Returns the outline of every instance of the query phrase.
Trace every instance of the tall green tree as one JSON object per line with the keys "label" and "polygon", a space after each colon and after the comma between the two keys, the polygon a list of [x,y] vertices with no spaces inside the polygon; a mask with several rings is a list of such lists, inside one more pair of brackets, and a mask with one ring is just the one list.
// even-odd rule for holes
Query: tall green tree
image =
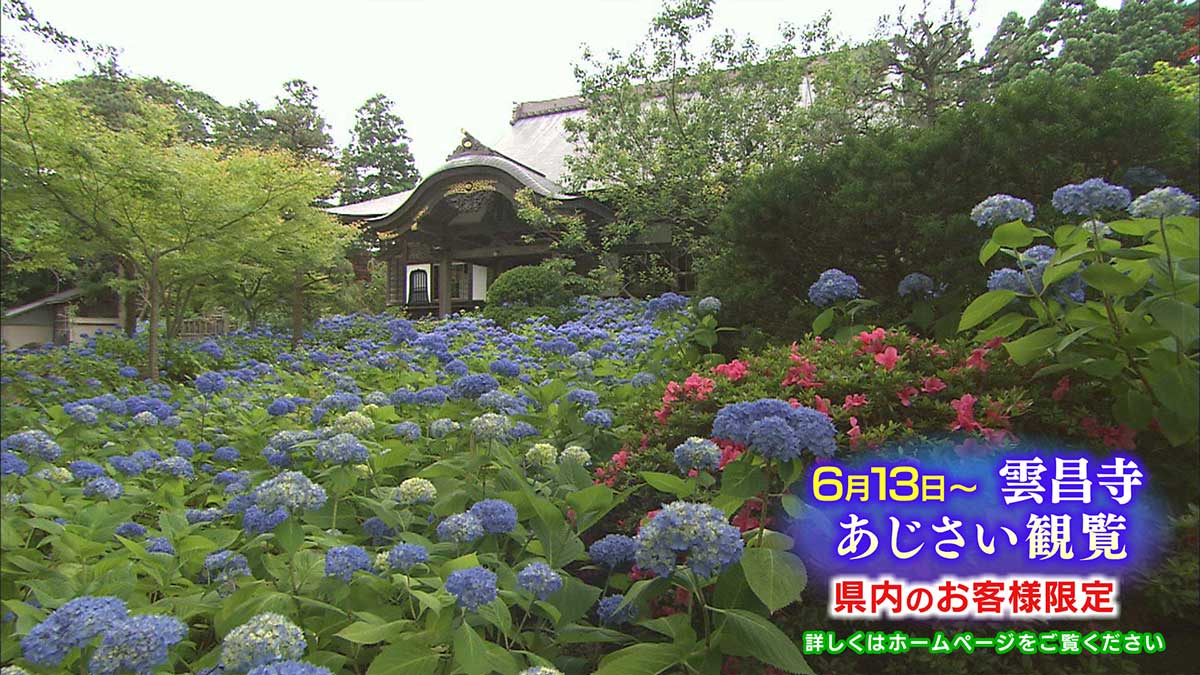
{"label": "tall green tree", "polygon": [[317,106],[318,89],[301,78],[283,83],[283,92],[275,97],[275,105],[264,110],[254,101],[243,101],[229,110],[226,124],[218,135],[218,142],[233,147],[279,148],[290,152],[300,159],[332,163],[336,154],[333,140],[328,131],[329,125]]}
{"label": "tall green tree", "polygon": [[1182,66],[1187,60],[1186,51],[1195,41],[1194,31],[1185,29],[1188,20],[1200,10],[1196,0],[1127,0],[1117,9],[1105,8],[1093,0],[1046,0],[1036,13],[1027,20],[1014,12],[1005,17],[987,48],[984,63],[993,83],[1001,84],[1019,79],[1035,71],[1050,71],[1074,78],[1094,76],[1112,68],[1133,75],[1144,75],[1151,72],[1156,62]]}
{"label": "tall green tree", "polygon": [[[179,307],[187,289],[171,294],[168,284],[175,279],[182,286],[227,262],[231,251],[256,244],[267,233],[289,229],[284,214],[309,211],[316,196],[333,188],[334,172],[318,162],[300,160],[288,152],[247,149],[234,151],[177,142],[172,112],[149,103],[136,119],[140,123],[113,131],[61,88],[32,81],[3,98],[0,130],[6,175],[18,178],[5,186],[5,224],[24,229],[16,233],[29,245],[22,255],[24,267],[42,268],[71,265],[71,255],[110,256],[123,260],[144,292],[148,309],[149,377],[159,377],[160,322]],[[10,220],[9,196],[34,215]]]}
{"label": "tall green tree", "polygon": [[631,53],[610,52],[600,56],[587,49],[575,73],[588,108],[587,116],[565,123],[580,153],[568,158],[569,184],[576,189],[589,189],[614,207],[616,218],[602,235],[605,249],[644,237],[655,229],[669,229],[674,245],[703,259],[711,249],[704,243],[709,227],[742,177],[759,172],[777,160],[819,151],[887,119],[885,110],[875,104],[886,91],[886,45],[875,43],[854,47],[838,41],[829,31],[829,16],[803,28],[785,27],[779,44],[765,46],[718,31],[706,46],[699,41],[712,28],[713,0],[668,0],[643,40]]}
{"label": "tall green tree", "polygon": [[882,18],[880,27],[891,32],[886,39],[891,49],[890,69],[894,77],[892,106],[905,122],[922,126],[930,125],[943,110],[960,107],[971,100],[978,100],[981,90],[980,65],[974,60],[969,19],[974,13],[974,4],[965,12],[959,9],[954,1],[940,14],[934,14],[929,0],[923,0],[919,10],[911,18],[902,7],[894,19]]}
{"label": "tall green tree", "polygon": [[[968,217],[973,205],[991,194],[1004,193],[1048,201],[1056,188],[1095,176],[1132,185],[1133,170],[1151,166],[1190,193],[1200,188],[1200,143],[1195,132],[1200,121],[1195,102],[1180,100],[1153,82],[1112,72],[1076,84],[1043,72],[1002,88],[993,101],[969,104],[960,110],[944,112],[929,128],[888,128],[852,138],[827,152],[781,163],[740,186],[715,226],[714,248],[721,256],[701,274],[701,292],[717,294],[725,301],[724,318],[784,334],[805,331],[814,313],[806,292],[822,271],[833,266],[858,277],[865,297],[894,298],[898,282],[910,272],[922,272],[949,286],[951,292],[984,288],[986,272],[977,264],[977,250],[986,237]],[[1038,203],[1035,223],[1051,232],[1062,217],[1047,203]],[[903,318],[885,314],[886,322]]]}
{"label": "tall green tree", "polygon": [[393,111],[394,103],[384,94],[376,94],[368,99],[356,112],[356,119],[349,145],[342,151],[340,167],[342,178],[340,200],[343,205],[384,196],[412,189],[421,180],[410,147],[411,139],[406,132],[403,119]]}

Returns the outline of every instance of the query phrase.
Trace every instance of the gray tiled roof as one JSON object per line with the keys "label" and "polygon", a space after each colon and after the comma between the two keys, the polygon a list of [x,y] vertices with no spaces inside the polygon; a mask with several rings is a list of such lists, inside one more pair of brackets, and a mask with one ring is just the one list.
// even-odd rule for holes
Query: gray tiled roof
{"label": "gray tiled roof", "polygon": [[[567,119],[587,114],[579,96],[521,103],[516,106],[508,134],[490,147],[477,147],[478,152],[461,151],[425,178],[422,183],[447,170],[476,166],[486,166],[504,171],[542,196],[558,199],[569,199],[579,196],[567,192],[560,183],[566,170],[565,158],[575,151],[562,124]],[[401,209],[417,189],[357,203],[323,209],[331,214],[373,220],[383,218]]]}

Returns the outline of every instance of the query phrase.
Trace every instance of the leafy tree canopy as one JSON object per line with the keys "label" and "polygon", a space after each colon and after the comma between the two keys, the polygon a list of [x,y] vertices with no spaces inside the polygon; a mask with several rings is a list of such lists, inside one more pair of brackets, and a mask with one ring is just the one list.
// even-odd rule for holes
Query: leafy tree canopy
{"label": "leafy tree canopy", "polygon": [[420,179],[410,147],[411,140],[405,129],[403,119],[393,111],[394,103],[384,94],[375,94],[358,109],[350,143],[341,156],[342,185],[340,199],[343,204],[358,202],[412,189]]}

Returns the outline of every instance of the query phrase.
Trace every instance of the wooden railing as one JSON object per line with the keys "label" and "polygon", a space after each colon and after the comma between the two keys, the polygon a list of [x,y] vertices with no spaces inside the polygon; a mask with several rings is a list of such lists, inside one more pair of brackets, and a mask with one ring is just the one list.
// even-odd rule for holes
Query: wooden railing
{"label": "wooden railing", "polygon": [[229,333],[233,328],[228,314],[222,313],[196,318],[183,320],[179,334],[180,339],[200,339],[208,337],[219,336]]}

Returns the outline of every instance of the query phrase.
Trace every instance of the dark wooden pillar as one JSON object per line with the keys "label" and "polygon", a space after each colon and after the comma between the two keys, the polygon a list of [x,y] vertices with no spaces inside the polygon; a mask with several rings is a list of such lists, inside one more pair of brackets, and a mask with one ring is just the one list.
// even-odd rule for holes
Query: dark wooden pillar
{"label": "dark wooden pillar", "polygon": [[451,312],[451,300],[452,296],[451,287],[451,260],[449,248],[442,248],[439,252],[439,257],[438,312],[440,317],[448,316]]}

